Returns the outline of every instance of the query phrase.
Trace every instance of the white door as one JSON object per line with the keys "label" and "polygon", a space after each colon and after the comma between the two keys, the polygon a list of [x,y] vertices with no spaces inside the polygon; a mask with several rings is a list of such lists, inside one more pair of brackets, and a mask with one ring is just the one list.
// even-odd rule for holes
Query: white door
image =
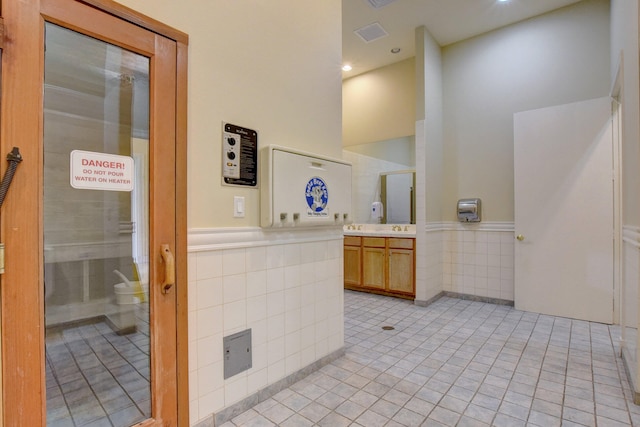
{"label": "white door", "polygon": [[613,196],[611,102],[608,97],[514,114],[515,235],[515,305],[517,309],[578,319],[609,323],[613,321]]}

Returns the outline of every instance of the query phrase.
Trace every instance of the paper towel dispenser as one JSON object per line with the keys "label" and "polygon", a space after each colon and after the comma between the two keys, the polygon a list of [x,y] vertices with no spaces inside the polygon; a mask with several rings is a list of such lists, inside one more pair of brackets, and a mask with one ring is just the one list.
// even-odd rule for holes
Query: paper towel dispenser
{"label": "paper towel dispenser", "polygon": [[457,207],[457,214],[459,222],[480,222],[481,199],[477,198],[472,198],[470,199],[462,199],[458,200]]}

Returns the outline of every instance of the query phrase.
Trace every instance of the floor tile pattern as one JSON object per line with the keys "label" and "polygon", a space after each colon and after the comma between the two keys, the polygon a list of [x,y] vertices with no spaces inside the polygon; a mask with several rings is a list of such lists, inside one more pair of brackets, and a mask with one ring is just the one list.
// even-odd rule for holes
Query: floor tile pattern
{"label": "floor tile pattern", "polygon": [[148,418],[150,412],[150,389],[148,304],[139,304],[136,309],[137,326],[135,332],[119,336],[106,323],[101,322],[58,328],[54,331],[47,331],[46,346],[46,368],[47,426],[56,427],[125,427]]}
{"label": "floor tile pattern", "polygon": [[[366,427],[391,426],[542,426],[640,426],[640,407],[633,404],[618,347],[619,327],[519,311],[510,307],[443,297],[428,307],[415,306],[409,301],[345,290],[345,339],[346,355],[229,421],[223,427],[292,426],[359,426]],[[382,326],[392,326],[394,330],[383,330]]]}

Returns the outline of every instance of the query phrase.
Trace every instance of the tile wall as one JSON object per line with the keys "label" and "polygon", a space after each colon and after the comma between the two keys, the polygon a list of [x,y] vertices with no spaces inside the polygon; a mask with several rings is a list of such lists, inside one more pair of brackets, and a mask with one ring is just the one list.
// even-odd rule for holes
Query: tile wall
{"label": "tile wall", "polygon": [[444,223],[441,228],[442,244],[442,260],[443,290],[457,293],[510,301],[514,301],[514,236],[512,223],[485,223],[477,225],[464,225],[457,223]]}
{"label": "tile wall", "polygon": [[[262,389],[296,372],[323,357],[342,348],[344,344],[343,311],[343,246],[342,230],[266,233],[259,229],[231,231],[198,230],[189,233],[189,352],[190,420],[195,423],[256,393]],[[251,369],[223,380],[223,337],[247,329],[252,329],[253,364]]]}

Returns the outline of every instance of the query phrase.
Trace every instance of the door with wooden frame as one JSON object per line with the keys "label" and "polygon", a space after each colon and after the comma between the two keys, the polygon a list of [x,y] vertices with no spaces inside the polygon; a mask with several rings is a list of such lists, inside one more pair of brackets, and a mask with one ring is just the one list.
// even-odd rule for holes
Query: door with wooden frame
{"label": "door with wooden frame", "polygon": [[108,0],[3,0],[2,98],[0,128],[0,149],[4,154],[17,146],[22,156],[0,214],[0,237],[5,246],[5,272],[0,277],[2,332],[2,421],[5,426],[156,425],[188,425],[186,298],[186,35]]}

